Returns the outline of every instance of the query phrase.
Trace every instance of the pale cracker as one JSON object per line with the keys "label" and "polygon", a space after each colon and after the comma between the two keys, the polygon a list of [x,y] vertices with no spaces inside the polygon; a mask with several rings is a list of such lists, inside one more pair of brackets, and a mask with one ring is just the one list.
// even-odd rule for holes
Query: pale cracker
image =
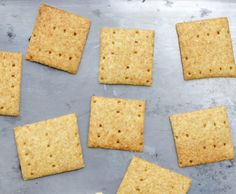
{"label": "pale cracker", "polygon": [[191,186],[191,179],[187,177],[161,167],[157,165],[136,157],[133,158],[124,177],[118,190],[116,194],[141,194],[139,193],[146,194],[165,194],[169,193],[174,194],[186,194]]}
{"label": "pale cracker", "polygon": [[90,126],[89,130],[88,141],[88,146],[91,147],[101,148],[116,149],[132,151],[143,151],[144,137],[144,119],[145,105],[145,101],[141,100],[132,100],[115,98],[111,98],[99,97],[93,96],[91,100]]}
{"label": "pale cracker", "polygon": [[109,84],[122,84],[141,85],[150,86],[152,83],[152,68],[153,64],[154,42],[154,31],[152,30],[128,29],[116,28],[103,28],[101,31],[100,61],[99,74],[99,82]]}
{"label": "pale cracker", "polygon": [[22,126],[18,127],[14,129],[15,133],[15,137],[18,153],[22,174],[24,180],[27,180],[63,172],[79,169],[84,167],[82,152],[78,130],[76,114],[67,115],[48,120]]}
{"label": "pale cracker", "polygon": [[178,35],[182,61],[183,67],[184,79],[187,80],[202,78],[221,77],[236,77],[236,67],[234,57],[231,37],[227,18],[218,18],[216,19],[210,19],[190,22],[180,23],[176,25]]}
{"label": "pale cracker", "polygon": [[39,11],[29,45],[26,58],[31,61],[33,61],[55,68],[66,71],[73,74],[77,72],[81,59],[90,26],[90,21],[84,18],[44,4],[43,3],[40,7]]}
{"label": "pale cracker", "polygon": [[207,109],[204,109],[192,112],[177,114],[170,117],[173,133],[175,141],[178,158],[178,162],[180,167],[184,167],[214,162],[225,160],[229,160],[234,158],[234,149],[231,134],[231,130],[229,124],[225,107],[221,106]]}
{"label": "pale cracker", "polygon": [[22,55],[21,53],[9,52],[0,52],[0,115],[18,116],[20,111],[20,90],[21,86],[22,66]]}

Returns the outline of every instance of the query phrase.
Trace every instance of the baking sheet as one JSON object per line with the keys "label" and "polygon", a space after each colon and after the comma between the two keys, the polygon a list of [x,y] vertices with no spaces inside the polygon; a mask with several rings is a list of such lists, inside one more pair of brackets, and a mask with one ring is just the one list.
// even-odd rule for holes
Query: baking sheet
{"label": "baking sheet", "polygon": [[[228,110],[229,118],[233,133],[234,142],[236,146],[236,79],[228,78],[207,79],[190,81],[184,81],[175,26],[176,22],[208,18],[228,16],[234,47],[236,52],[236,1],[231,0],[201,1],[180,1],[164,0],[160,1],[142,0],[137,1],[133,0],[102,0],[98,1],[84,0],[48,0],[44,2],[62,9],[73,12],[91,19],[92,23],[86,46],[78,73],[73,75],[41,65],[27,61],[23,61],[23,73],[21,103],[21,114],[18,118],[0,116],[0,194],[21,194],[38,193],[49,194],[55,193],[60,194],[68,193],[73,194],[93,194],[100,191],[106,194],[112,194],[116,192],[132,156],[136,155],[167,168],[172,169],[184,175],[190,176],[194,181],[189,193],[194,194],[204,193],[209,194],[236,193],[236,161],[227,161],[187,168],[180,169],[177,164],[177,158],[168,116],[175,113],[190,111],[217,105],[225,105]],[[51,118],[76,111],[78,116],[82,145],[86,167],[81,170],[50,176],[29,181],[23,181],[21,177],[14,139],[13,130],[15,126]],[[102,85],[98,83],[99,45],[99,31],[103,26],[153,29],[156,31],[155,44],[155,55],[152,87],[112,85]],[[98,95],[110,97],[134,98],[146,99],[147,103],[145,123],[145,142],[144,153],[136,153],[121,151],[97,149],[88,149],[86,145],[89,119],[90,99],[91,95]],[[31,34],[38,7],[42,1],[36,0],[0,0],[0,50],[13,51],[20,51],[25,54],[29,38]]]}

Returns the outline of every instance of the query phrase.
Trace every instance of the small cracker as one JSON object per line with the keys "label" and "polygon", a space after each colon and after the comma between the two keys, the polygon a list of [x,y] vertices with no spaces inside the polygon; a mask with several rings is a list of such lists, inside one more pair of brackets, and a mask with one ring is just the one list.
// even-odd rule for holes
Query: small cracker
{"label": "small cracker", "polygon": [[124,177],[118,190],[116,194],[133,194],[137,193],[154,194],[165,194],[169,193],[174,194],[186,194],[191,186],[191,179],[182,175],[161,167],[157,165],[136,157],[133,158]]}
{"label": "small cracker", "polygon": [[113,28],[103,28],[101,31],[100,61],[99,74],[99,82],[109,84],[120,84],[141,85],[150,86],[152,83],[152,67],[153,63],[154,41],[154,31],[150,30],[129,29]]}
{"label": "small cracker", "polygon": [[20,111],[20,95],[22,67],[22,55],[21,53],[9,52],[0,52],[0,115],[18,116]]}
{"label": "small cracker", "polygon": [[143,151],[144,137],[144,119],[145,105],[145,101],[141,100],[131,100],[115,98],[111,98],[97,97],[93,96],[91,100],[91,105],[90,124],[88,142],[88,147],[115,149],[133,151]]}
{"label": "small cracker", "polygon": [[40,6],[39,11],[29,45],[26,58],[31,61],[38,62],[45,65],[72,73],[76,73],[81,60],[82,54],[86,41],[91,22],[87,19],[44,4]]}
{"label": "small cracker", "polygon": [[14,129],[15,133],[15,137],[21,169],[24,180],[27,180],[49,175],[55,174],[68,171],[79,169],[84,167],[82,152],[78,130],[76,114],[67,115],[45,121],[43,121],[18,127]]}
{"label": "small cracker", "polygon": [[209,108],[187,113],[177,114],[170,117],[173,133],[175,141],[178,158],[179,166],[184,167],[214,162],[225,160],[229,160],[234,158],[234,149],[231,134],[231,130],[229,124],[225,107],[219,106],[220,107]]}
{"label": "small cracker", "polygon": [[236,69],[230,32],[227,18],[219,18],[215,19],[210,19],[192,22],[178,23],[176,27],[178,35],[182,61],[183,67],[184,79],[189,80],[202,78],[221,77],[236,77]]}

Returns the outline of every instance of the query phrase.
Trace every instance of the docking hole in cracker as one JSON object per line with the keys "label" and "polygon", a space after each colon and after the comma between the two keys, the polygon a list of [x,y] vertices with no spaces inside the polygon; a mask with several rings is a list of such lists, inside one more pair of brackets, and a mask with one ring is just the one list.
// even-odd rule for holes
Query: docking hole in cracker
{"label": "docking hole in cracker", "polygon": [[141,100],[130,100],[126,99],[114,98],[99,97],[93,96],[91,100],[90,124],[88,138],[88,147],[99,148],[115,149],[140,152],[143,151],[144,141],[144,119],[145,105],[145,101]]}
{"label": "docking hole in cracker", "polygon": [[52,7],[45,4],[42,4],[39,9],[39,11],[32,34],[28,48],[26,58],[31,61],[33,61],[55,68],[69,72],[74,74],[77,72],[81,59],[83,51],[86,41],[90,26],[91,21],[80,16]]}
{"label": "docking hole in cracker", "polygon": [[236,77],[236,67],[234,57],[231,37],[229,27],[228,18],[217,18],[215,19],[209,19],[197,21],[180,23],[176,25],[178,36],[181,56],[183,68],[184,79],[188,80],[204,78],[221,77]]}
{"label": "docking hole in cracker", "polygon": [[9,52],[0,52],[0,105],[0,115],[17,116],[19,115],[20,109],[20,99],[22,68],[22,55],[21,53]]}
{"label": "docking hole in cracker", "polygon": [[186,194],[191,186],[191,179],[187,177],[167,169],[161,167],[155,164],[149,162],[137,157],[133,157],[133,158],[118,189],[117,194],[137,194],[141,193],[146,194],[155,194],[153,193],[162,194],[166,193],[177,194]]}
{"label": "docking hole in cracker", "polygon": [[179,166],[182,167],[192,166],[196,165],[225,160],[230,160],[234,158],[234,149],[232,141],[231,130],[229,124],[225,107],[221,106],[186,113],[182,113],[171,116],[170,119],[178,157]]}
{"label": "docking hole in cracker", "polygon": [[153,63],[154,43],[154,31],[150,30],[129,29],[115,28],[103,28],[101,31],[100,61],[99,74],[99,82],[109,84],[120,84],[141,85],[150,86],[152,83],[152,67]]}
{"label": "docking hole in cracker", "polygon": [[70,171],[82,168],[84,167],[84,165],[81,145],[80,142],[80,138],[78,130],[77,119],[75,113],[67,115],[35,123],[17,127],[14,129],[15,133],[15,138],[23,179],[27,180],[49,175]]}

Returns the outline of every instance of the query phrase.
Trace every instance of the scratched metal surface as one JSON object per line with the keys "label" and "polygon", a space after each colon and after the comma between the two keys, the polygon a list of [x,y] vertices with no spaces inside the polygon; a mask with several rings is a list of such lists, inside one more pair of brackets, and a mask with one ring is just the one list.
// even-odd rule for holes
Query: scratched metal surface
{"label": "scratched metal surface", "polygon": [[[175,23],[183,21],[216,17],[227,16],[230,23],[234,48],[236,49],[236,2],[232,1],[150,1],[118,0],[114,1],[58,0],[45,0],[48,4],[63,9],[74,12],[91,19],[92,24],[80,68],[76,76],[67,73],[26,61],[23,62],[23,73],[21,103],[21,113],[19,117],[15,118],[0,116],[0,194],[7,194],[50,194],[54,193],[61,194],[67,193],[72,194],[93,194],[101,190],[104,194],[112,194],[116,192],[132,156],[137,155],[183,174],[189,176],[193,179],[193,184],[189,193],[194,194],[202,193],[211,194],[219,194],[223,193],[232,194],[236,193],[236,160],[216,163],[194,167],[179,169],[177,163],[177,159],[168,116],[175,113],[190,111],[217,105],[225,105],[228,109],[229,118],[233,132],[234,144],[236,144],[236,79],[228,79],[224,78],[189,81],[183,80],[180,56],[175,28]],[[30,181],[23,181],[20,173],[13,133],[13,127],[23,124],[43,120],[76,111],[78,118],[86,167],[81,170],[45,177]],[[156,33],[155,46],[155,56],[153,74],[153,87],[127,86],[111,86],[98,84],[99,44],[99,29],[104,26],[154,29]],[[147,105],[145,123],[145,146],[144,153],[139,154],[120,151],[97,149],[88,149],[86,145],[88,128],[90,99],[91,95],[98,95],[111,97],[134,98],[147,99]],[[36,0],[0,0],[0,50],[19,51],[25,54],[35,17],[40,1]]]}

